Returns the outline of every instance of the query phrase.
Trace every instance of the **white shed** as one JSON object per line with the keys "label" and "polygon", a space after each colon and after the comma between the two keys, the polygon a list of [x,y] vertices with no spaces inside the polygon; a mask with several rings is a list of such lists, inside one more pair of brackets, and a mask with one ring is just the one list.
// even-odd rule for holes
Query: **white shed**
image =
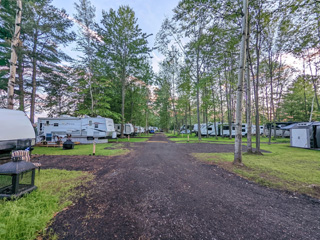
{"label": "white shed", "polygon": [[290,145],[293,147],[306,148],[313,149],[320,148],[320,122],[303,122],[301,123],[293,124],[285,128],[290,129]]}

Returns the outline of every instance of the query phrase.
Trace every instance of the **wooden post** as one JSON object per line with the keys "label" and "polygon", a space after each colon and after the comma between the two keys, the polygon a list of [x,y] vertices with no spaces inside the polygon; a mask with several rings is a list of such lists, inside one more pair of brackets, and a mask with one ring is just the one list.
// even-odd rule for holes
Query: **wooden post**
{"label": "wooden post", "polygon": [[189,142],[189,136],[188,134],[188,138],[187,142]]}
{"label": "wooden post", "polygon": [[130,135],[128,135],[128,141],[130,141]]}
{"label": "wooden post", "polygon": [[96,144],[94,140],[93,145],[93,157],[95,154],[96,148]]}

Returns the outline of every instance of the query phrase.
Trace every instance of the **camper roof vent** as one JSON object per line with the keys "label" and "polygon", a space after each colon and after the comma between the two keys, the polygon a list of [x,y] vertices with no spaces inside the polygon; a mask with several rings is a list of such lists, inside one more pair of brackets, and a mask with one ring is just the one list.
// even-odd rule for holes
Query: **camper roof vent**
{"label": "camper roof vent", "polygon": [[62,115],[59,117],[65,118],[72,117],[69,115]]}

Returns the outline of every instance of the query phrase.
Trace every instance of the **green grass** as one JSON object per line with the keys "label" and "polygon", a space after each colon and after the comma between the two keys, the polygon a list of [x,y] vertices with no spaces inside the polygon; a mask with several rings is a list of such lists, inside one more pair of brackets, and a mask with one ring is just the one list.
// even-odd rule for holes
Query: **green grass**
{"label": "green grass", "polygon": [[233,159],[233,153],[221,153],[217,154],[209,153],[197,153],[193,155],[204,161],[210,161],[242,176],[266,186],[289,190],[312,195],[320,198],[320,152],[318,151],[296,148],[292,148],[287,144],[273,144],[269,145],[265,144],[261,144],[261,148],[272,153],[263,153],[263,155],[243,154],[243,163],[246,167],[240,167],[232,165]]}
{"label": "green grass", "polygon": [[[75,189],[77,186],[84,185],[89,181],[93,179],[93,175],[86,172],[51,169],[52,170],[41,170],[40,175],[36,174],[36,180],[35,184],[38,188],[38,189],[27,195],[14,201],[10,201],[0,200],[0,239],[17,239],[21,240],[28,239],[35,239],[38,235],[42,235],[46,234],[45,230],[50,221],[54,216],[54,214],[62,210],[68,206],[79,197],[82,195]],[[52,236],[53,239],[56,236]]]}
{"label": "green grass", "polygon": [[[76,145],[75,144],[74,149],[66,150],[61,149],[63,148],[43,147],[35,147],[32,153],[32,154],[47,155],[87,155],[92,154],[93,150],[93,145],[91,144],[87,144],[89,145]],[[119,144],[108,143],[105,143],[101,144],[96,144],[96,151],[95,155],[100,156],[115,156],[125,154],[129,152],[130,151],[126,149],[122,149],[123,145]]]}
{"label": "green grass", "polygon": [[[215,136],[206,137],[202,135],[201,142],[208,143],[230,144],[234,144],[234,138],[231,139],[227,137],[218,137],[218,139],[217,140]],[[179,143],[188,143],[187,138],[188,134],[179,134],[181,135],[170,133],[165,133],[166,136],[172,141]],[[270,143],[290,143],[290,139],[288,138],[272,138]],[[198,137],[194,134],[190,134],[189,137],[189,143],[198,143]],[[261,136],[260,141],[263,143],[267,143],[269,139],[266,137]],[[243,137],[242,140],[244,145],[245,143],[246,145],[247,140],[248,139]],[[256,138],[252,136],[252,142],[255,142]]]}

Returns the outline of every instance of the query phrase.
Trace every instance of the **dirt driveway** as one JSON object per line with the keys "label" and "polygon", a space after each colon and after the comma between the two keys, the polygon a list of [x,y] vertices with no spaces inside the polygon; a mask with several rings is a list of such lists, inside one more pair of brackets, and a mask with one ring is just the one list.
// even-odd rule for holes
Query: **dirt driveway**
{"label": "dirt driveway", "polygon": [[87,191],[86,196],[82,198],[73,206],[57,215],[51,226],[52,230],[62,239],[198,239],[320,239],[320,201],[303,196],[297,196],[280,191],[265,188],[245,180],[218,167],[199,162],[190,155],[191,152],[233,152],[233,145],[197,144],[179,144],[171,142],[162,134],[155,134],[149,142],[130,144],[133,150],[129,155],[113,157],[84,156],[80,157],[60,156],[45,156],[41,158],[42,164],[47,167],[92,171],[96,176],[95,180]]}

